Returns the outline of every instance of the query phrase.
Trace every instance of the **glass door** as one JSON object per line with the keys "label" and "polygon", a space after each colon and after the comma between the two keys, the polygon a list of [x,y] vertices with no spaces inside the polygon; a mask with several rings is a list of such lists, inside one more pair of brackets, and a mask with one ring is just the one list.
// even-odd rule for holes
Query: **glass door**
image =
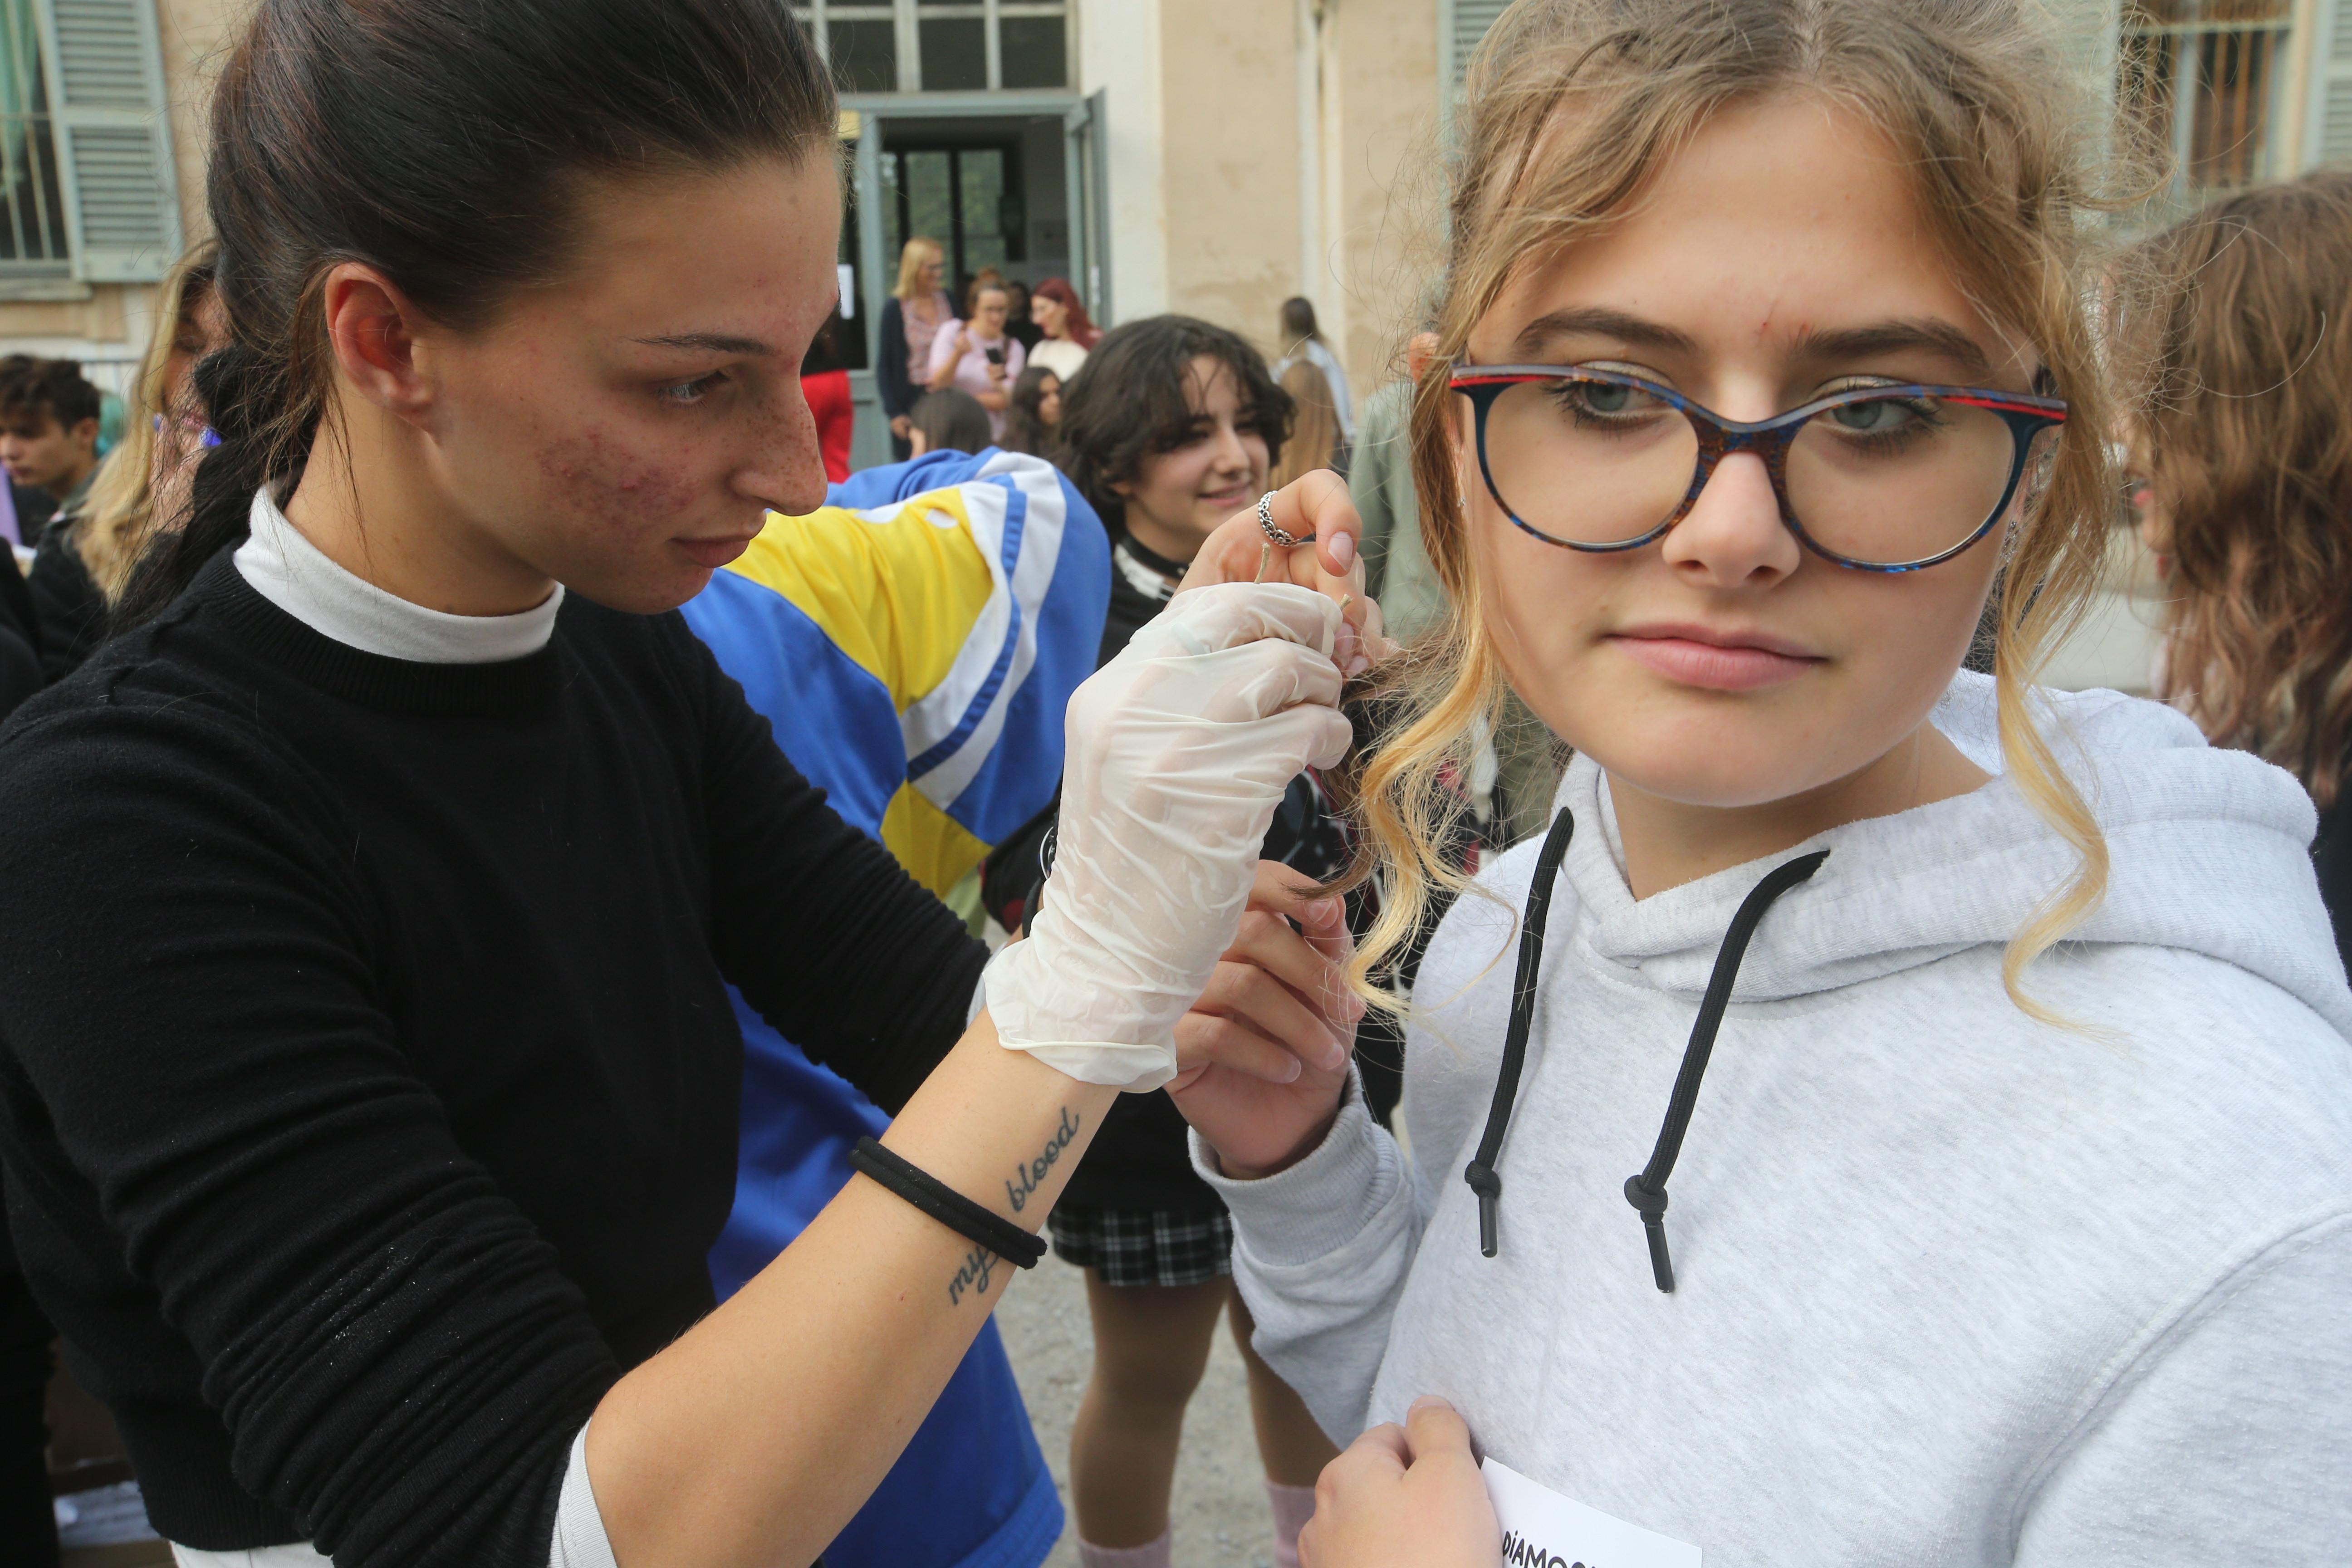
{"label": "glass door", "polygon": [[1003,274],[1026,260],[1026,226],[1017,142],[993,142],[926,146],[912,139],[881,153],[885,254],[894,261],[908,237],[920,235],[938,240],[945,251],[947,285],[961,315],[968,284],[982,270],[992,268]]}

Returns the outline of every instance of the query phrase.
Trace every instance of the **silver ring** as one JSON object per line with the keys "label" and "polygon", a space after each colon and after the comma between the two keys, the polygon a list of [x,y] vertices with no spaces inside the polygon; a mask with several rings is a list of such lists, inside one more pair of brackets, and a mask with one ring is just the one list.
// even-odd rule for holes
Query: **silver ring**
{"label": "silver ring", "polygon": [[1261,530],[1273,543],[1282,548],[1291,548],[1307,542],[1276,525],[1273,520],[1271,504],[1277,492],[1268,491],[1260,498],[1256,506],[1257,517]]}

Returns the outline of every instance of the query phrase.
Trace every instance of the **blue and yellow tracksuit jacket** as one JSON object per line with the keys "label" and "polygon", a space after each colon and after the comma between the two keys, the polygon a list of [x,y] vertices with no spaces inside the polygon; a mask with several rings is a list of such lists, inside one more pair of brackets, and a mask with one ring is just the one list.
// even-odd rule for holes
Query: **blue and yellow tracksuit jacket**
{"label": "blue and yellow tracksuit jacket", "polygon": [[[688,621],[772,725],[779,746],[845,819],[879,839],[919,882],[940,895],[1051,803],[1061,775],[1064,708],[1096,663],[1109,589],[1108,545],[1099,520],[1055,470],[1040,459],[989,450],[976,457],[950,451],[860,473],[831,488],[825,508],[804,518],[772,515],[751,549],[684,608]],[[992,1321],[980,1337],[886,1481],[824,1554],[831,1568],[1036,1568],[1062,1531],[1063,1513]],[[771,1260],[848,1180],[847,1151],[887,1119],[839,1077],[812,1063],[736,997],[746,1048],[736,1203],[709,1265],[722,1300]]]}

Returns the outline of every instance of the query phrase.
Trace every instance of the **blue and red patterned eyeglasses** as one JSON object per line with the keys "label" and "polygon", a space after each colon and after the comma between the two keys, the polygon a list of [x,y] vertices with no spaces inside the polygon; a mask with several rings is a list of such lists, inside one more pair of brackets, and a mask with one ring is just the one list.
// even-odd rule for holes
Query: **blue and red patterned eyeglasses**
{"label": "blue and red patterned eyeglasses", "polygon": [[1477,457],[1486,486],[1514,525],[1550,544],[1595,553],[1636,549],[1657,540],[1689,512],[1725,456],[1751,451],[1765,463],[1785,527],[1809,550],[1843,568],[1885,573],[1915,571],[1951,559],[1979,541],[2008,513],[2028,475],[2045,463],[2067,409],[2062,399],[1983,389],[1910,384],[1865,385],[1843,390],[1760,422],[1728,421],[1669,388],[1624,373],[1575,366],[1457,364],[1450,384],[1474,405]]}

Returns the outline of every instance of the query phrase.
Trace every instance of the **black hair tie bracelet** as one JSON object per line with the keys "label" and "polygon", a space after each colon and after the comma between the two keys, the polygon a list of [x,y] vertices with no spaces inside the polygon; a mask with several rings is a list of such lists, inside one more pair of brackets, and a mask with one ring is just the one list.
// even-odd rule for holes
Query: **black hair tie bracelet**
{"label": "black hair tie bracelet", "polygon": [[1024,1269],[1034,1268],[1047,1251],[1047,1243],[959,1193],[895,1153],[871,1136],[862,1137],[850,1153],[850,1165],[937,1222]]}

